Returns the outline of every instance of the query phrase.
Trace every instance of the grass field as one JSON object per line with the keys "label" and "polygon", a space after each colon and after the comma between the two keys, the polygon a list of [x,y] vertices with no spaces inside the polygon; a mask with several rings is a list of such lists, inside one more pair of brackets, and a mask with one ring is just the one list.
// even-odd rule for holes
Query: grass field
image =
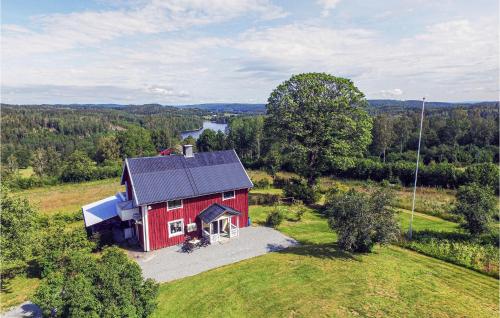
{"label": "grass field", "polygon": [[41,212],[45,214],[53,214],[57,212],[68,213],[80,210],[81,206],[114,194],[119,191],[124,191],[124,187],[120,185],[120,181],[118,178],[108,179],[81,183],[57,185],[58,186],[50,186],[21,191],[15,194],[27,198],[33,204],[38,207]]}
{"label": "grass field", "polygon": [[[302,220],[295,223],[292,216],[280,226],[279,230],[299,240],[303,245],[230,265],[187,278],[161,285],[159,307],[153,317],[221,316],[230,317],[404,317],[498,317],[498,280],[457,266],[393,246],[376,248],[374,253],[354,256],[337,250],[335,243],[335,234],[329,231],[326,220],[309,208]],[[426,215],[416,215],[414,227],[421,229],[432,227],[452,230],[454,223],[443,221],[434,225],[435,219]],[[270,207],[252,206],[250,211],[252,219],[258,223],[263,221]],[[403,220],[407,219],[407,212],[399,214]]]}

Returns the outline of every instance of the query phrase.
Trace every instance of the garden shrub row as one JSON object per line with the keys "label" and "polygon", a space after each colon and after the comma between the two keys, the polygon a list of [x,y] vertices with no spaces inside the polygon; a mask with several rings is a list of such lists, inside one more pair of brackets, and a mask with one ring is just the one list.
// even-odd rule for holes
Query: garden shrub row
{"label": "garden shrub row", "polygon": [[[435,186],[447,188],[457,188],[461,185],[475,182],[484,186],[488,186],[495,190],[495,193],[499,193],[498,177],[499,173],[499,169],[497,165],[489,163],[474,164],[462,169],[448,163],[435,163],[428,165],[420,165],[419,172],[418,184],[424,186]],[[344,169],[332,169],[331,173],[337,176],[345,178],[351,178],[364,180],[369,179],[376,181],[389,180],[393,182],[401,182],[404,186],[409,186],[413,184],[416,164],[411,162],[402,161],[391,163],[385,163],[379,162],[369,159],[357,159],[355,163],[352,167]]]}

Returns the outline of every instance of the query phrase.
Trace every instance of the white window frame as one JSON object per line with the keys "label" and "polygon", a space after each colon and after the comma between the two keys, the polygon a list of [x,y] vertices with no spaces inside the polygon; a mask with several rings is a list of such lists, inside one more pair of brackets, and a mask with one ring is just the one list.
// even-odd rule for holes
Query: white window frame
{"label": "white window frame", "polygon": [[[166,202],[167,206],[167,211],[183,208],[183,200],[181,199],[179,200],[171,200]],[[171,208],[169,208],[169,202],[173,202],[171,201],[179,201],[181,202],[180,206]]]}
{"label": "white window frame", "polygon": [[[228,191],[222,192],[222,199],[223,201],[226,200],[234,199],[236,196],[235,192],[233,189],[232,191]],[[233,193],[232,197],[226,198],[224,198],[224,193],[229,193],[227,192],[231,192]]]}
{"label": "white window frame", "polygon": [[[168,224],[168,231],[169,237],[175,237],[181,235],[183,235],[185,233],[184,224],[184,220],[182,219],[176,219],[178,220],[169,221]],[[181,222],[181,227],[182,231],[177,233],[171,233],[171,229],[170,224],[173,223],[178,223],[176,222]]]}
{"label": "white window frame", "polygon": [[[196,232],[197,230],[197,223],[193,222],[194,223],[188,223],[186,227],[187,227],[187,231],[185,232],[189,233]],[[195,228],[190,230],[190,226],[193,227]]]}

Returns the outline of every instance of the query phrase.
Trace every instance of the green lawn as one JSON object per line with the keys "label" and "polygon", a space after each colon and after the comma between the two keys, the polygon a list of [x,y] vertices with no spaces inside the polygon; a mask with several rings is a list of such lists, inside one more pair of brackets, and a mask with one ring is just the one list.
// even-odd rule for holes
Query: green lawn
{"label": "green lawn", "polygon": [[[279,226],[279,230],[299,240],[303,245],[219,268],[194,276],[161,285],[159,307],[153,317],[180,317],[193,316],[216,317],[383,317],[498,317],[498,280],[445,262],[394,246],[376,248],[374,253],[354,256],[337,250],[334,242],[336,237],[328,228],[326,220],[309,208],[301,221],[293,221],[293,215],[288,215],[288,220]],[[423,215],[416,214],[415,219],[415,229],[430,228],[453,231],[456,224]],[[254,223],[262,223],[271,207],[251,206],[250,213]],[[404,228],[409,215],[401,211],[400,216]]]}
{"label": "green lawn", "polygon": [[0,311],[3,311],[11,307],[28,300],[31,295],[35,290],[38,286],[40,280],[36,278],[29,278],[21,275],[9,280],[3,280],[2,283],[0,297]]}

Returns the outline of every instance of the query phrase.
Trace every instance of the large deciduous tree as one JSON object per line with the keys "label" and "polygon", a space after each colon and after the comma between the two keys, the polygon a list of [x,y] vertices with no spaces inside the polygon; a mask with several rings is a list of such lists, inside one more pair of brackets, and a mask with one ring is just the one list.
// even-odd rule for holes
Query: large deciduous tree
{"label": "large deciduous tree", "polygon": [[210,129],[205,129],[201,134],[196,141],[196,146],[198,151],[203,152],[219,150],[223,150],[222,149],[218,149],[218,145],[217,136],[216,132]]}
{"label": "large deciduous tree", "polygon": [[283,153],[289,154],[288,159],[299,174],[306,178],[309,185],[314,185],[318,177],[331,165],[338,167],[353,165],[353,157],[362,155],[371,141],[372,120],[366,111],[367,103],[362,92],[348,79],[337,77],[322,73],[309,73],[295,75],[280,85],[271,93],[266,106],[268,115],[265,122],[266,136],[274,143],[279,143]]}
{"label": "large deciduous tree", "polygon": [[91,160],[85,152],[78,150],[76,150],[67,158],[65,166],[62,172],[62,180],[66,182],[74,182],[87,181],[92,179],[95,168],[95,162]]}
{"label": "large deciduous tree", "polygon": [[100,137],[97,141],[96,148],[96,153],[95,158],[97,162],[101,163],[107,160],[112,161],[118,161],[120,158],[120,146],[117,138],[113,135],[104,136]]}
{"label": "large deciduous tree", "polygon": [[150,132],[142,127],[131,126],[124,131],[120,131],[117,135],[118,143],[120,147],[120,153],[123,158],[137,157],[142,156],[146,156],[155,154],[155,148],[152,142]]}

